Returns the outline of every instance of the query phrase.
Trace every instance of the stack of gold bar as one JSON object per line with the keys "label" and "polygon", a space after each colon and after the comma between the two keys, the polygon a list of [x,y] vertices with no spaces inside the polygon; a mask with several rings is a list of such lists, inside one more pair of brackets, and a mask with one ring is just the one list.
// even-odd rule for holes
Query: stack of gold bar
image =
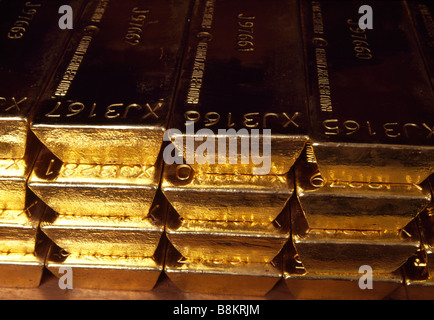
{"label": "stack of gold bar", "polygon": [[[0,2],[0,13],[1,17],[0,28],[1,33],[0,44],[0,192],[0,287],[34,287],[40,284],[47,248],[44,238],[38,231],[40,220],[46,206],[27,190],[26,184],[36,158],[40,149],[40,145],[28,128],[32,112],[47,81],[53,72],[63,52],[71,32],[59,29],[56,19],[51,18],[58,16],[59,4],[54,1],[41,0],[35,1],[17,1],[8,0]],[[78,14],[81,10],[83,0],[72,0],[63,2],[70,5]]]}
{"label": "stack of gold bar", "polygon": [[32,191],[51,208],[45,211],[41,229],[56,245],[51,248],[46,265],[53,274],[59,277],[70,271],[73,287],[148,290],[154,286],[162,270],[164,243],[160,242],[163,235],[167,204],[158,192],[162,165],[159,155],[166,129],[181,57],[181,46],[191,1],[151,0],[147,1],[129,0],[99,0],[88,2],[70,40],[65,55],[42,97],[31,125],[32,131],[45,146],[38,158],[28,184]]}
{"label": "stack of gold bar", "polygon": [[297,0],[279,0],[268,3],[258,0],[225,1],[221,0],[203,0],[195,3],[188,41],[174,110],[172,127],[166,138],[172,142],[165,153],[165,165],[161,188],[173,208],[168,217],[167,236],[173,247],[168,251],[165,269],[167,276],[182,290],[190,292],[260,295],[267,293],[283,275],[279,253],[289,238],[289,200],[294,191],[292,167],[307,142],[307,114],[302,42],[301,43]]}
{"label": "stack of gold bar", "polygon": [[[310,100],[310,144],[296,166],[295,172],[296,190],[299,202],[295,201],[291,204],[291,217],[293,246],[289,246],[286,263],[285,278],[289,288],[297,298],[384,298],[398,288],[403,288],[403,279],[400,267],[420,253],[421,245],[416,216],[430,203],[431,194],[424,180],[433,172],[434,155],[433,138],[433,93],[406,3],[399,1],[302,1],[303,33],[308,64]],[[362,5],[370,5],[375,15],[374,29],[361,28],[359,10]],[[372,288],[364,286],[370,281],[363,282],[363,276],[370,277]]]}

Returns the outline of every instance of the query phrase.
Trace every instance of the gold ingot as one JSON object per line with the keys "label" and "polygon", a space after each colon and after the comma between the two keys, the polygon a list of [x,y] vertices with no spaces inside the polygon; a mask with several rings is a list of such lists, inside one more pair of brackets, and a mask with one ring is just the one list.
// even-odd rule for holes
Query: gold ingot
{"label": "gold ingot", "polygon": [[97,216],[84,216],[62,215],[57,214],[50,209],[47,209],[40,229],[57,245],[69,253],[76,255],[95,255],[93,254],[108,256],[152,256],[155,252],[159,243],[164,230],[164,223],[167,209],[167,205],[161,204],[155,204],[148,217],[125,217],[115,216],[111,217]]}
{"label": "gold ingot", "polygon": [[165,272],[171,281],[180,289],[185,292],[197,292],[209,294],[216,294],[239,295],[262,296],[272,289],[275,284],[282,278],[282,272],[280,268],[275,266],[271,263],[249,263],[237,261],[207,260],[191,261],[182,257],[173,247],[167,249],[167,254],[165,268]]}
{"label": "gold ingot", "polygon": [[28,183],[29,188],[50,207],[57,212],[64,215],[137,216],[143,217],[147,216],[159,185],[161,166],[133,166],[94,164],[79,164],[63,163],[44,148],[37,161]]}
{"label": "gold ingot", "polygon": [[20,159],[0,159],[0,208],[10,210],[22,210],[31,203],[26,199],[29,196],[26,184],[33,167],[35,160],[40,148],[40,144],[34,141],[34,142],[28,149],[25,157]]}
{"label": "gold ingot", "polygon": [[241,175],[196,173],[187,165],[166,165],[164,169],[161,188],[169,202],[183,219],[202,220],[245,221],[272,222],[282,211],[292,194],[293,190],[293,181],[291,172],[287,175],[278,176],[274,175],[265,176],[257,175]]}
{"label": "gold ingot", "polygon": [[304,266],[308,272],[319,273],[358,273],[360,266],[369,265],[375,274],[383,274],[393,272],[405,263],[420,247],[419,233],[415,221],[411,223],[401,230],[385,230],[381,231],[369,230],[352,230],[318,229],[309,228],[302,211],[297,201],[293,199],[291,206],[291,222],[293,243]]}
{"label": "gold ingot", "polygon": [[410,184],[370,183],[351,182],[336,180],[328,180],[322,177],[315,163],[307,162],[301,157],[295,168],[295,173],[298,199],[308,222],[309,228],[332,229],[377,230],[398,230],[403,228],[421,212],[429,203],[431,199],[431,194],[428,188],[424,188],[418,185]]}
{"label": "gold ingot", "polygon": [[[5,252],[0,252],[0,287],[7,287],[18,288],[16,287],[31,288],[38,287],[42,277],[45,261],[51,242],[39,233],[36,242],[36,249],[34,245],[30,251],[16,252],[7,251]],[[26,247],[27,243],[20,246],[18,245],[15,247]]]}
{"label": "gold ingot", "polygon": [[434,207],[432,202],[423,212],[419,215],[418,220],[419,229],[421,234],[421,240],[423,247],[425,253],[426,251],[426,257],[427,267],[430,275],[434,276]]}
{"label": "gold ingot", "polygon": [[[39,107],[31,124],[31,129],[42,143],[64,162],[81,164],[154,165],[158,158],[168,124],[182,52],[183,36],[190,5],[188,0],[164,3],[152,0],[141,6],[135,0],[124,0],[120,2],[112,1],[107,6],[106,2],[96,1],[89,4],[84,11],[79,28],[74,29],[69,45],[57,70],[40,100]],[[117,28],[117,24],[123,24],[126,28]],[[110,20],[113,24],[103,23]]]}
{"label": "gold ingot", "polygon": [[420,249],[414,256],[412,256],[402,268],[404,275],[405,281],[405,285],[407,293],[408,299],[413,300],[430,300],[434,299],[434,280],[431,272],[429,269],[429,265],[427,257],[427,253],[424,249]]}
{"label": "gold ingot", "polygon": [[44,210],[46,207],[42,201],[36,201],[24,210],[0,210],[0,252],[32,252],[35,250],[36,240],[38,229]]}
{"label": "gold ingot", "polygon": [[223,221],[193,220],[179,219],[173,208],[169,214],[169,223],[167,224],[166,231],[167,236],[172,245],[185,257],[194,260],[205,258],[216,260],[229,261],[246,261],[250,263],[269,263],[275,258],[289,238],[289,214],[287,207],[280,216],[276,219],[274,223],[242,221],[241,222]]}
{"label": "gold ingot", "polygon": [[46,264],[46,268],[57,277],[63,277],[64,271],[61,274],[59,268],[71,268],[74,288],[108,289],[115,290],[138,290],[147,291],[152,289],[155,285],[163,269],[162,264],[158,261],[151,257],[116,256],[94,255],[85,255],[65,254],[60,248],[53,246],[50,251]]}
{"label": "gold ingot", "polygon": [[296,299],[305,299],[348,300],[373,299],[377,300],[392,296],[397,299],[406,298],[403,275],[400,270],[389,274],[373,274],[372,288],[363,290],[359,287],[359,281],[365,272],[352,274],[348,273],[318,273],[306,272],[302,263],[292,244],[288,244],[284,250],[284,276],[285,282],[289,290]]}

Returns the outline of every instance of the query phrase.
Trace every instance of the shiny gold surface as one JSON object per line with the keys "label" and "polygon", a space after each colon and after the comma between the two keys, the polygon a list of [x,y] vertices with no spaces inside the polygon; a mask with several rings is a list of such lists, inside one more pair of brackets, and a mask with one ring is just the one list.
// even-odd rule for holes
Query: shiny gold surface
{"label": "shiny gold surface", "polygon": [[172,208],[166,231],[167,236],[172,245],[184,256],[192,260],[207,259],[238,262],[236,261],[245,261],[251,263],[269,263],[275,258],[289,238],[289,214],[287,207],[274,223],[264,222],[251,222],[245,221],[241,222],[198,220],[190,220],[180,219]]}
{"label": "shiny gold surface", "polygon": [[167,204],[162,201],[157,201],[163,197],[159,196],[150,211],[150,214],[146,217],[122,216],[84,216],[62,215],[57,214],[50,209],[46,210],[41,226],[41,230],[57,245],[68,252],[77,255],[91,255],[95,254],[107,256],[152,256],[155,252],[159,243],[164,230],[164,223],[166,218]]}
{"label": "shiny gold surface", "polygon": [[36,201],[24,210],[0,210],[0,251],[3,252],[28,253],[32,253],[35,249],[37,233],[39,228],[39,224],[46,206],[40,201]]}
{"label": "shiny gold surface", "polygon": [[71,268],[73,277],[73,287],[78,288],[108,289],[119,290],[151,290],[154,286],[163,269],[162,265],[154,259],[150,257],[116,256],[92,255],[77,255],[71,254],[66,257],[61,255],[58,249],[54,247],[51,250],[47,259],[46,266],[48,270],[58,277],[63,276],[59,272],[59,268],[63,267],[67,267]]}
{"label": "shiny gold surface", "polygon": [[233,294],[257,296],[263,296],[275,285],[282,276],[282,272],[279,267],[275,267],[273,263],[226,262],[219,260],[199,260],[193,261],[183,258],[172,246],[167,252],[165,268],[165,272],[169,278],[177,287],[186,292],[196,292],[216,294]]}
{"label": "shiny gold surface", "polygon": [[354,181],[328,180],[322,177],[315,163],[310,163],[301,158],[297,162],[295,171],[297,195],[310,228],[331,229],[376,230],[399,230],[406,226],[420,212],[428,205],[431,199],[430,189],[413,184],[363,183]]}
{"label": "shiny gold surface", "polygon": [[280,214],[293,192],[293,183],[292,174],[278,176],[274,175],[265,176],[253,175],[241,175],[196,173],[188,166],[182,165],[178,166],[174,165],[169,166],[165,165],[163,173],[161,188],[166,197],[181,217],[185,219],[200,220],[243,221],[271,222]]}
{"label": "shiny gold surface", "polygon": [[31,125],[31,129],[41,141],[63,162],[82,164],[97,163],[101,164],[154,165],[157,160],[169,118],[182,50],[181,44],[190,4],[190,0],[176,1],[149,1],[142,3],[133,0],[113,1],[89,1],[79,24],[75,28],[67,51],[45,93],[42,97],[37,111]]}
{"label": "shiny gold surface", "polygon": [[27,201],[28,193],[26,184],[34,164],[35,159],[39,152],[40,145],[34,141],[32,144],[28,145],[28,149],[25,157],[20,159],[0,159],[0,208],[11,210],[22,210],[27,206],[31,204]]}
{"label": "shiny gold surface", "polygon": [[130,166],[93,164],[85,165],[63,163],[44,148],[37,161],[28,183],[30,189],[49,206],[58,213],[66,215],[135,216],[147,216],[158,188],[161,168],[152,166]]}
{"label": "shiny gold surface", "polygon": [[384,230],[380,231],[364,230],[312,229],[308,227],[298,202],[292,199],[291,204],[291,215],[292,237],[295,248],[307,272],[330,273],[357,273],[361,265],[368,265],[372,267],[374,273],[391,273],[397,269],[406,262],[408,258],[415,254],[420,245],[419,233],[415,221],[411,223],[401,230]]}
{"label": "shiny gold surface", "polygon": [[384,146],[372,144],[351,144],[317,143],[313,142],[313,147],[320,171],[324,178],[330,180],[352,181],[356,182],[377,183],[421,184],[430,174],[434,172],[434,148],[425,146],[411,147],[396,145],[390,145]]}

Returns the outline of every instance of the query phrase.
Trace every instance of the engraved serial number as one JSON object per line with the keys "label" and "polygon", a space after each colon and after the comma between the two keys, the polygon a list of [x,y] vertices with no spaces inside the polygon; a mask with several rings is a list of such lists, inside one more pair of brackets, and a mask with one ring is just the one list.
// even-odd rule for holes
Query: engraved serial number
{"label": "engraved serial number", "polygon": [[9,111],[13,109],[16,109],[17,112],[21,111],[21,104],[25,102],[25,101],[29,99],[27,97],[19,98],[11,97],[13,98],[0,97],[0,111],[5,111],[5,112]]}
{"label": "engraved serial number", "polygon": [[366,30],[360,29],[357,22],[355,22],[350,18],[347,23],[351,32],[352,43],[356,58],[363,60],[369,60],[373,58],[372,51],[369,44],[366,32]]}
{"label": "engraved serial number", "polygon": [[37,12],[36,8],[42,7],[41,6],[41,4],[32,3],[30,2],[26,2],[23,9],[22,10],[20,16],[18,16],[18,20],[16,20],[14,24],[10,29],[8,34],[8,38],[11,39],[19,39],[23,37],[29,26],[32,19]]}
{"label": "engraved serial number", "polygon": [[140,9],[136,7],[132,10],[132,14],[128,26],[127,34],[125,36],[125,42],[133,46],[135,46],[139,44],[140,43],[141,35],[143,32],[143,28],[145,21],[148,17],[146,16],[149,12],[149,10],[138,10]]}
{"label": "engraved serial number", "polygon": [[216,112],[210,112],[203,114],[195,110],[191,110],[184,113],[185,120],[197,123],[201,121],[205,127],[211,127],[220,123],[224,122],[227,128],[231,128],[236,126],[237,122],[247,128],[259,128],[257,127],[267,128],[270,122],[274,119],[273,123],[279,123],[284,128],[292,126],[297,128],[300,127],[299,118],[301,118],[302,114],[298,112],[291,114],[285,112],[281,113],[262,113],[256,112],[246,113],[241,116],[242,117],[235,120],[231,112],[224,114]]}
{"label": "engraved serial number", "polygon": [[[80,115],[90,118],[98,116],[100,112],[107,119],[126,119],[131,114],[132,110],[140,111],[142,115],[139,119],[143,120],[150,118],[159,119],[158,111],[163,108],[165,104],[163,100],[161,100],[153,104],[147,103],[143,105],[134,103],[130,104],[119,103],[111,104],[101,109],[97,107],[97,103],[93,103],[86,105],[81,102],[57,102],[54,108],[44,116],[51,118],[59,118],[63,117],[68,118]],[[133,116],[137,116],[136,112]]]}
{"label": "engraved serial number", "polygon": [[250,52],[254,51],[254,24],[255,16],[246,16],[242,13],[237,15],[238,21],[237,26],[238,24],[237,41],[237,50],[243,52]]}
{"label": "engraved serial number", "polygon": [[427,140],[432,139],[434,135],[434,126],[423,123],[418,124],[414,123],[403,123],[391,122],[385,123],[375,129],[369,120],[363,123],[351,120],[342,121],[338,119],[329,119],[323,121],[324,134],[331,136],[346,135],[344,136],[356,135],[365,132],[370,136],[374,136],[378,134],[383,134],[389,138],[398,138],[402,136],[406,138],[410,138],[416,134],[425,136]]}

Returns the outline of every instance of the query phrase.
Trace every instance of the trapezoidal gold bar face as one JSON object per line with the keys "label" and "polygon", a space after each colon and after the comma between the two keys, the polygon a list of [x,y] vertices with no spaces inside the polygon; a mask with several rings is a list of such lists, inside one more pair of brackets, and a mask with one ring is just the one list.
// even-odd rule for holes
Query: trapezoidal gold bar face
{"label": "trapezoidal gold bar face", "polygon": [[171,281],[184,292],[197,292],[211,294],[245,295],[256,296],[264,296],[282,278],[282,270],[270,263],[222,262],[221,260],[209,261],[210,260],[195,261],[183,258],[174,248],[169,246],[167,253],[165,268],[165,272]]}
{"label": "trapezoidal gold bar face", "polygon": [[322,273],[358,273],[360,266],[369,265],[375,274],[390,273],[396,270],[408,260],[420,247],[420,239],[415,220],[401,230],[357,230],[317,229],[309,228],[303,213],[297,201],[291,201],[291,219],[292,237],[295,248],[307,272]]}
{"label": "trapezoidal gold bar face", "polygon": [[35,248],[38,229],[43,213],[46,207],[42,201],[35,201],[24,210],[0,210],[0,252],[30,253],[34,252]]}
{"label": "trapezoidal gold bar face", "polygon": [[140,257],[122,256],[84,255],[69,254],[65,256],[60,248],[53,246],[50,251],[46,264],[46,268],[57,277],[61,277],[65,271],[59,272],[59,268],[71,268],[72,273],[73,287],[78,288],[102,289],[121,290],[136,290],[147,291],[152,289],[155,285],[163,269],[162,264],[151,257],[139,256]]}
{"label": "trapezoidal gold bar face", "polygon": [[[0,3],[0,31],[2,35],[0,42],[1,51],[0,56],[0,79],[1,83],[0,96],[0,158],[9,159],[20,159],[24,158],[26,147],[28,141],[29,123],[37,101],[45,84],[54,70],[58,61],[62,55],[71,31],[59,29],[57,17],[60,4],[49,0],[28,1],[22,0],[7,0]],[[71,6],[75,19],[80,16],[81,8],[85,1],[79,0],[69,0],[62,3]]]}
{"label": "trapezoidal gold bar face", "polygon": [[359,285],[359,280],[366,273],[320,273],[306,272],[302,262],[292,243],[288,243],[284,249],[283,261],[284,269],[283,277],[289,290],[296,299],[329,299],[337,300],[382,299],[391,296],[392,292],[394,298],[405,298],[404,280],[401,270],[396,271],[388,274],[373,274],[373,279],[372,288],[363,290]]}
{"label": "trapezoidal gold bar face", "polygon": [[420,212],[430,203],[431,195],[429,188],[413,184],[367,183],[324,179],[318,169],[317,163],[311,163],[302,157],[296,162],[295,173],[298,199],[303,210],[310,228],[321,229],[383,230],[399,230],[405,227]]}
{"label": "trapezoidal gold bar face", "polygon": [[165,165],[162,179],[161,188],[164,194],[181,218],[195,220],[242,221],[272,222],[282,211],[293,192],[293,186],[292,171],[287,175],[264,175],[241,175],[196,173],[189,165]]}
{"label": "trapezoidal gold bar face", "polygon": [[110,217],[94,216],[83,216],[61,215],[57,214],[50,209],[47,209],[40,229],[58,246],[65,250],[69,253],[77,255],[93,255],[95,254],[107,256],[153,256],[159,243],[164,230],[164,224],[168,205],[163,202],[159,202],[154,204],[148,217],[124,217],[114,216]]}
{"label": "trapezoidal gold bar face", "polygon": [[[410,183],[419,184],[434,171],[433,92],[418,45],[407,9],[402,1],[349,1],[343,2],[303,0],[302,5],[303,28],[308,65],[310,92],[310,136],[321,173],[326,179],[365,182]],[[370,5],[380,22],[372,29],[360,29],[358,23],[360,16],[357,11],[361,5]],[[396,33],[399,37],[389,37]]]}
{"label": "trapezoidal gold bar face", "polygon": [[[197,155],[204,153],[201,143],[204,139],[201,134],[206,133],[209,146],[222,154],[227,150],[216,142],[210,142],[209,136],[214,135],[222,142],[235,141],[234,136],[238,137],[237,146],[239,150],[244,144],[242,137],[251,138],[255,131],[260,136],[258,144],[263,148],[262,142],[268,143],[264,136],[269,137],[268,153],[270,164],[269,174],[283,174],[287,173],[302,150],[307,138],[307,106],[302,41],[300,34],[298,7],[297,2],[292,0],[280,0],[271,2],[264,6],[261,0],[251,0],[231,1],[214,0],[210,1],[197,1],[194,8],[185,58],[183,63],[174,112],[173,124],[170,136],[175,146],[186,162],[199,172],[249,174],[260,168],[252,151],[233,157],[236,163],[231,163],[228,157],[209,156],[208,162],[203,163],[197,159]],[[248,156],[247,162],[241,161],[240,156]],[[197,153],[195,158],[191,160],[191,154],[193,150]]]}
{"label": "trapezoidal gold bar face", "polygon": [[168,0],[158,1],[152,0],[142,4],[135,0],[119,1],[100,0],[91,2],[84,13],[80,23],[75,29],[69,48],[46,92],[42,99],[31,128],[38,138],[61,160],[70,163],[139,164],[154,165],[157,160],[163,140],[163,135],[168,123],[169,114],[181,53],[181,42],[189,9],[189,0],[172,2]]}
{"label": "trapezoidal gold bar face", "polygon": [[269,263],[275,258],[289,238],[289,216],[288,207],[281,213],[274,223],[266,222],[249,222],[245,221],[239,222],[224,221],[192,220],[180,219],[177,213],[172,208],[169,212],[169,216],[166,231],[167,236],[171,244],[185,257],[192,260],[197,260],[202,258],[206,258],[216,260],[237,262],[238,261],[246,261],[250,263]]}
{"label": "trapezoidal gold bar face", "polygon": [[420,45],[426,62],[427,68],[431,78],[431,82],[434,87],[434,23],[433,25],[434,17],[434,5],[432,1],[426,0],[412,0],[410,1],[406,1],[413,18],[413,22],[418,36]]}
{"label": "trapezoidal gold bar face", "polygon": [[41,152],[36,162],[35,167],[28,181],[29,188],[41,199],[56,212],[65,215],[112,216],[138,216],[143,217],[147,216],[156,194],[158,188],[161,170],[161,161],[158,166],[127,165],[82,164],[70,163],[63,163],[45,148]]}

